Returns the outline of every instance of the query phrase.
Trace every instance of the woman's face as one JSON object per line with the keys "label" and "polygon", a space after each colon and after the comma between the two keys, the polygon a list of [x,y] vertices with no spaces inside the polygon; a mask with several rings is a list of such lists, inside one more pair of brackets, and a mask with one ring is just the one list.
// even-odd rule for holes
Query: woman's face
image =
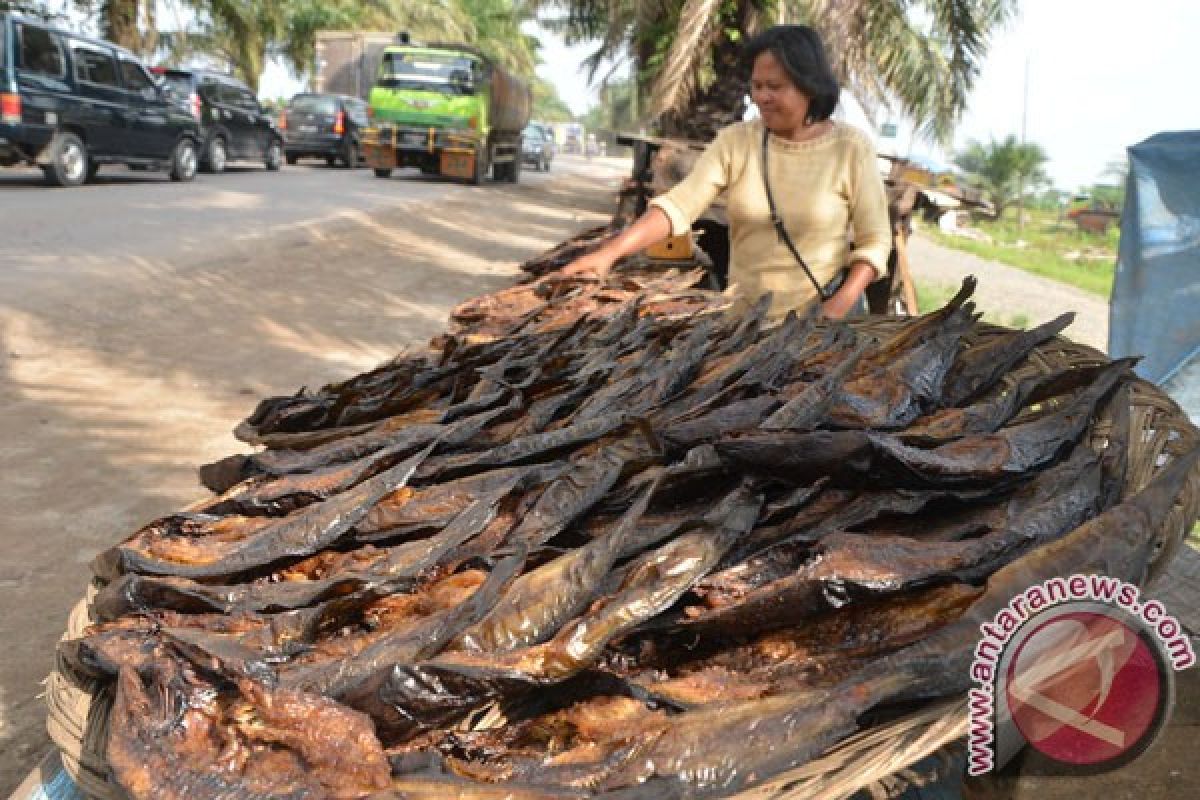
{"label": "woman's face", "polygon": [[764,125],[775,134],[785,135],[797,132],[805,126],[810,104],[809,97],[795,85],[783,67],[770,51],[764,51],[755,58],[751,78],[751,98],[759,110]]}

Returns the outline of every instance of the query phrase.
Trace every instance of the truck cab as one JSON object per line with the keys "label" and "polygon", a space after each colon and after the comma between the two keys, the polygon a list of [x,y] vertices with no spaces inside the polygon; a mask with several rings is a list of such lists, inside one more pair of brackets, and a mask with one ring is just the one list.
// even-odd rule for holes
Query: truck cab
{"label": "truck cab", "polygon": [[480,184],[491,170],[496,180],[519,180],[521,131],[528,120],[531,102],[529,90],[523,83],[489,61],[482,53],[466,45],[419,45],[399,44],[385,48],[369,99],[371,126],[362,139],[364,155],[378,177],[388,177],[396,167],[416,167],[425,173],[465,179]]}

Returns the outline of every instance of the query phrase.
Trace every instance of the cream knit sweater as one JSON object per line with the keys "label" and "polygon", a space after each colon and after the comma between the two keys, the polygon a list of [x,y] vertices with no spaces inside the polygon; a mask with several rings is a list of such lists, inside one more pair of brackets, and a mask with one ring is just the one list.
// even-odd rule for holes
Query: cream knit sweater
{"label": "cream knit sweater", "polygon": [[[824,285],[843,267],[859,259],[870,263],[880,276],[885,272],[891,241],[886,197],[872,145],[862,132],[835,121],[831,131],[809,141],[795,142],[769,136],[769,167],[772,192],[779,212],[796,247],[816,278]],[[776,318],[790,309],[802,309],[817,298],[816,291],[772,226],[762,178],[761,122],[757,120],[734,124],[722,130],[696,163],[690,174],[672,189],[650,201],[669,216],[673,235],[683,233],[724,192],[730,225],[731,255],[729,283],[749,303],[765,292],[773,292],[771,315]],[[849,237],[854,239],[854,250],[850,252]]]}

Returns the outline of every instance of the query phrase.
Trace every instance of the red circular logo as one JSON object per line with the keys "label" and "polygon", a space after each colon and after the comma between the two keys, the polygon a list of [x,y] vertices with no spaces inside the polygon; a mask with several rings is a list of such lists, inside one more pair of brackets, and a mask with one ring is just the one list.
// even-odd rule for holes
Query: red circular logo
{"label": "red circular logo", "polygon": [[1009,664],[1005,689],[1013,720],[1023,737],[1041,753],[1063,764],[1096,767],[1140,753],[1162,726],[1169,692],[1160,655],[1141,633],[1119,619],[1099,612],[1073,611],[1057,615],[1037,627],[1022,643]]}

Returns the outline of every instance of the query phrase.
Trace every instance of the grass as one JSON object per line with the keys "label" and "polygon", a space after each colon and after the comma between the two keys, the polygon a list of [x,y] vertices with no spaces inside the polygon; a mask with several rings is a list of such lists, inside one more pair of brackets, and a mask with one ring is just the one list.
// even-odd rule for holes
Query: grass
{"label": "grass", "polygon": [[[1111,293],[1119,234],[1118,226],[1112,225],[1105,234],[1092,234],[1080,230],[1069,220],[1059,221],[1057,212],[1027,211],[1027,221],[1022,230],[1018,230],[1014,208],[999,220],[974,219],[971,226],[991,238],[991,242],[980,241],[943,232],[935,226],[923,226],[922,233],[936,243],[1009,265],[1050,279],[1069,284],[1107,299]],[[1081,256],[1073,259],[1065,256],[1073,253]]]}
{"label": "grass", "polygon": [[[961,287],[944,284],[932,284],[918,280],[915,287],[919,309],[923,313],[942,307],[958,292]],[[1030,321],[1027,315],[1023,313],[1003,314],[988,312],[983,315],[983,321],[1013,329],[1024,329],[1028,328]]]}

